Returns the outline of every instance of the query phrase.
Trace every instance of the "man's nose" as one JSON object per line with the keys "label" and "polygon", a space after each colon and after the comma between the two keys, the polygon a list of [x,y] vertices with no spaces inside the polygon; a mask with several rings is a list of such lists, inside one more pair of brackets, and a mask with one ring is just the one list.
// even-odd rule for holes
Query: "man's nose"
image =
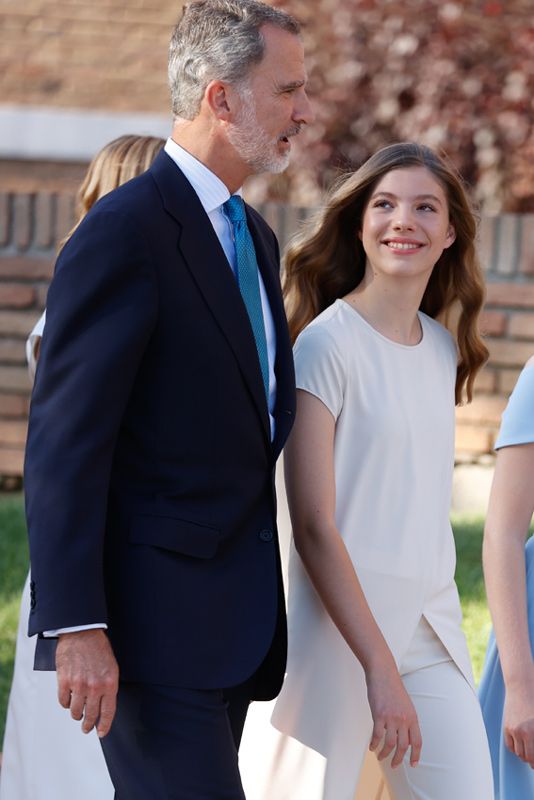
{"label": "man's nose", "polygon": [[309,124],[313,122],[315,118],[315,114],[313,110],[312,105],[306,92],[303,88],[299,93],[296,101],[293,115],[293,119],[300,124]]}

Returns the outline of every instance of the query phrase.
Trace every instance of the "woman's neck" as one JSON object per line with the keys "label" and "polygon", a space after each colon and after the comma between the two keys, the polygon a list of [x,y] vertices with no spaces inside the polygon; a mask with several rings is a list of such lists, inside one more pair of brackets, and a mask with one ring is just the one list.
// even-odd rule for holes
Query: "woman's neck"
{"label": "woman's neck", "polygon": [[344,299],[353,306],[370,325],[383,335],[401,344],[408,345],[417,344],[421,339],[422,334],[421,327],[417,313],[426,287],[426,280],[423,286],[420,281],[412,281],[401,279],[369,278],[367,272],[361,283],[350,293]]}

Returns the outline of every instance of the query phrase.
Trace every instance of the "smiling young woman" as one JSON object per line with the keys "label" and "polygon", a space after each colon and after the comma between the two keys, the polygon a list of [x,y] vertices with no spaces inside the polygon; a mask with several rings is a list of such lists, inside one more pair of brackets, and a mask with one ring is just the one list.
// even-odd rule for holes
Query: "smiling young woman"
{"label": "smiling young woman", "polygon": [[391,171],[381,178],[374,190],[364,211],[360,235],[369,267],[357,288],[360,294],[371,278],[403,276],[420,279],[413,285],[418,287],[419,281],[424,281],[423,292],[435,264],[443,251],[453,244],[455,237],[454,228],[449,219],[447,200],[443,188],[425,167],[409,167]]}
{"label": "smiling young woman", "polygon": [[455,332],[459,354],[455,394],[457,404],[461,402],[464,391],[469,401],[472,397],[473,385],[476,374],[487,358],[488,352],[479,335],[478,318],[484,301],[484,282],[475,246],[476,221],[459,176],[450,164],[426,147],[411,143],[399,143],[384,148],[377,152],[354,173],[342,179],[331,193],[324,207],[288,250],[285,263],[285,295],[291,334],[294,341],[307,324],[337,299],[351,293],[364,278],[367,258],[361,238],[362,219],[370,197],[382,179],[397,170],[422,169],[439,185],[446,198],[449,220],[456,238],[435,263],[420,302],[420,310],[435,319],[446,319],[455,306],[460,306]]}
{"label": "smiling young woman", "polygon": [[[353,800],[367,749],[375,750],[393,800],[411,800],[414,796],[436,800],[493,800],[491,766],[482,717],[474,689],[454,575],[456,550],[448,517],[454,459],[454,404],[466,393],[470,398],[474,377],[488,354],[476,329],[483,298],[483,281],[474,246],[476,224],[459,178],[449,166],[429,149],[415,144],[395,144],[380,151],[335,190],[311,229],[290,249],[286,266],[286,291],[294,349],[298,393],[296,422],[285,451],[285,476],[294,540],[289,572],[289,653],[286,679],[271,720],[278,731],[273,768],[262,798],[285,797],[283,786],[291,785],[291,800]],[[452,334],[435,319],[459,303],[458,333]]]}

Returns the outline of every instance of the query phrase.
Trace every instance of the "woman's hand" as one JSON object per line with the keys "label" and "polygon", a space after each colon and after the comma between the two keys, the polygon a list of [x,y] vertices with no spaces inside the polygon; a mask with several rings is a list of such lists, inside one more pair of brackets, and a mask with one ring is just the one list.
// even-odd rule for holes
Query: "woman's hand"
{"label": "woman's hand", "polygon": [[515,685],[507,685],[504,709],[504,717],[503,722],[505,743],[510,751],[534,768],[534,664],[529,674]]}
{"label": "woman's hand", "polygon": [[391,763],[392,768],[401,763],[406,752],[411,746],[410,765],[416,766],[420,757],[422,741],[417,714],[394,663],[393,667],[372,669],[367,676],[367,693],[374,724],[369,750],[375,751],[383,741],[383,745],[377,755],[379,760],[383,760],[395,750]]}

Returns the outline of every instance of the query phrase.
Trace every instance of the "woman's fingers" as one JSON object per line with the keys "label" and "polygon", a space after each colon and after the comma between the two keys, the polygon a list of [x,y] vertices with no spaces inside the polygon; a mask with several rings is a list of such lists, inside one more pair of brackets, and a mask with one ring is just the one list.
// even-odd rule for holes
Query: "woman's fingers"
{"label": "woman's fingers", "polygon": [[369,747],[370,751],[377,751],[377,760],[382,760],[394,753],[390,763],[393,768],[399,766],[410,748],[410,766],[415,767],[419,763],[422,746],[422,738],[417,720],[409,725],[405,722],[390,722],[385,724],[381,721],[377,721],[373,729],[373,734]]}
{"label": "woman's fingers", "polygon": [[378,747],[384,738],[385,732],[385,727],[383,722],[381,719],[377,719],[374,724],[372,736],[369,747],[370,750],[374,752]]}
{"label": "woman's fingers", "polygon": [[410,738],[411,748],[410,765],[414,768],[418,764],[420,759],[422,746],[422,737],[417,719],[410,728]]}
{"label": "woman's fingers", "polygon": [[519,758],[534,768],[534,727],[530,719],[528,722],[513,729],[504,730],[504,740],[507,748]]}
{"label": "woman's fingers", "polygon": [[377,756],[378,760],[380,761],[388,757],[391,753],[397,744],[398,740],[398,734],[397,725],[391,727],[387,727],[383,745],[380,751]]}
{"label": "woman's fingers", "polygon": [[373,719],[373,729],[369,749],[375,751],[379,760],[391,757],[391,767],[398,767],[410,749],[410,765],[416,766],[420,758],[422,739],[415,708],[403,684],[395,665],[391,669],[385,670],[382,665],[375,671],[370,670],[367,677],[369,703]]}
{"label": "woman's fingers", "polygon": [[397,737],[397,746],[391,761],[391,766],[394,768],[398,766],[402,761],[409,746],[409,736],[408,729],[404,726],[398,730]]}

